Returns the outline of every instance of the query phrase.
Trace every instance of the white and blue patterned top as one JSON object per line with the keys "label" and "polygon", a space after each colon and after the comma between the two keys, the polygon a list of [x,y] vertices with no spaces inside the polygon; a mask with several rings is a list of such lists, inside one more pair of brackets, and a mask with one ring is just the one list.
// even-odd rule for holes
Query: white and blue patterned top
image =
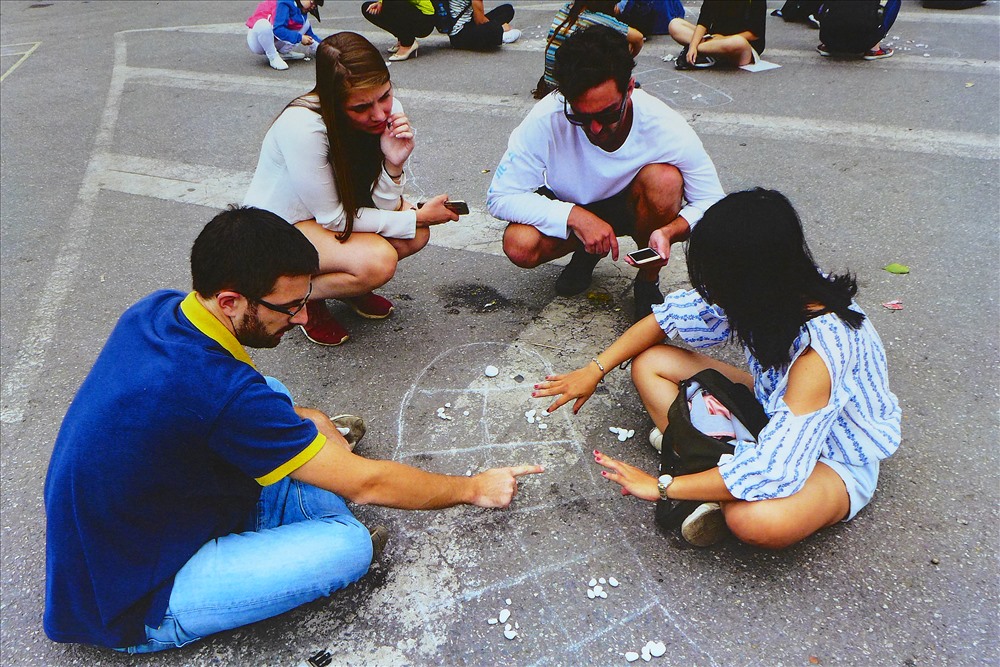
{"label": "white and blue patterned top", "polygon": [[[831,375],[831,397],[826,406],[812,413],[796,416],[783,401],[791,363],[779,369],[766,369],[745,349],[749,369],[754,378],[754,392],[769,418],[756,443],[738,442],[732,459],[719,467],[728,490],[737,498],[750,501],[790,496],[800,490],[821,457],[856,466],[864,466],[889,456],[899,447],[901,412],[896,396],[889,390],[886,357],[881,340],[867,317],[859,329],[852,329],[835,314],[825,314],[808,320],[791,346],[792,363],[809,346],[820,355]],[[671,338],[678,336],[694,347],[703,348],[726,342],[730,337],[730,328],[724,311],[708,303],[694,290],[680,290],[667,295],[663,304],[654,306],[653,312],[660,327]],[[851,309],[862,312],[855,303]]]}

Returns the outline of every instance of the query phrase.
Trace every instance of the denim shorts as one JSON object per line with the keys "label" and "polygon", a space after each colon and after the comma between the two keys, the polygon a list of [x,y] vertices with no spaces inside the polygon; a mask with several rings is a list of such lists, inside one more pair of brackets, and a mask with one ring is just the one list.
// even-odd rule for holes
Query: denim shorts
{"label": "denim shorts", "polygon": [[850,521],[863,508],[870,502],[876,488],[880,464],[877,460],[865,466],[854,466],[822,457],[818,460],[829,467],[840,476],[846,487],[850,501],[850,508],[848,513],[842,521]]}

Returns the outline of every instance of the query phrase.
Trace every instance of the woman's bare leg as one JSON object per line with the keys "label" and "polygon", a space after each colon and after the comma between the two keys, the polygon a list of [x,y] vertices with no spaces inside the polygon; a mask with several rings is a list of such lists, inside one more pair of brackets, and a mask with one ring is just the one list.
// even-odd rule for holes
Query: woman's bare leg
{"label": "woman's bare leg", "polygon": [[667,412],[678,393],[680,382],[707,368],[716,369],[732,381],[753,387],[752,375],[745,371],[697,352],[687,350],[671,345],[657,345],[636,356],[632,363],[632,379],[648,412],[659,430],[664,431],[667,424]]}
{"label": "woman's bare leg", "polygon": [[345,243],[336,239],[336,233],[321,226],[312,219],[295,224],[318,250],[320,263],[319,271],[313,280],[313,299],[345,298],[366,294],[388,282],[394,275],[399,256],[395,247],[386,239],[377,234],[354,232]]}
{"label": "woman's bare leg", "polygon": [[850,499],[843,480],[831,467],[819,462],[801,490],[791,496],[783,498],[754,501],[735,501],[721,503],[727,524],[736,537],[742,541],[764,548],[775,549],[785,548],[802,540],[821,529],[841,521],[847,514],[850,508]]}

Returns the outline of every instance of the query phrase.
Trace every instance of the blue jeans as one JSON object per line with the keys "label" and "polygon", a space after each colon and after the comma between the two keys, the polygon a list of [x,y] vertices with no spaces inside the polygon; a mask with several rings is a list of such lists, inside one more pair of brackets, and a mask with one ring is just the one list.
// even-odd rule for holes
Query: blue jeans
{"label": "blue jeans", "polygon": [[[372,544],[368,530],[352,514],[342,498],[333,493],[287,478],[263,488],[254,516],[248,517],[248,530],[214,539],[203,546],[177,573],[164,619],[158,628],[146,627],[147,642],[118,650],[130,653],[145,653],[180,647],[215,633],[235,628],[278,615],[346,587],[367,573],[372,560]],[[268,379],[272,387],[287,394],[287,390]]]}

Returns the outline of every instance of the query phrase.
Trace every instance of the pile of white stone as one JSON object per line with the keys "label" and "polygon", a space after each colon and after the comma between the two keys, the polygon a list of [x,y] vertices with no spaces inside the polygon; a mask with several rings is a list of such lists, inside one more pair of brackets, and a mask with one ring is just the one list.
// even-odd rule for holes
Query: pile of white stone
{"label": "pile of white stone", "polygon": [[641,653],[631,652],[626,652],[625,657],[628,662],[633,662],[641,657],[644,661],[648,662],[654,657],[659,657],[665,654],[666,650],[665,644],[660,641],[650,641],[641,649]]}
{"label": "pile of white stone", "polygon": [[506,639],[512,640],[519,636],[518,630],[520,629],[519,623],[515,621],[513,624],[509,623],[511,612],[509,608],[512,602],[508,597],[505,601],[506,607],[500,611],[497,617],[488,619],[488,624],[493,625],[504,625],[504,629],[503,634]]}

